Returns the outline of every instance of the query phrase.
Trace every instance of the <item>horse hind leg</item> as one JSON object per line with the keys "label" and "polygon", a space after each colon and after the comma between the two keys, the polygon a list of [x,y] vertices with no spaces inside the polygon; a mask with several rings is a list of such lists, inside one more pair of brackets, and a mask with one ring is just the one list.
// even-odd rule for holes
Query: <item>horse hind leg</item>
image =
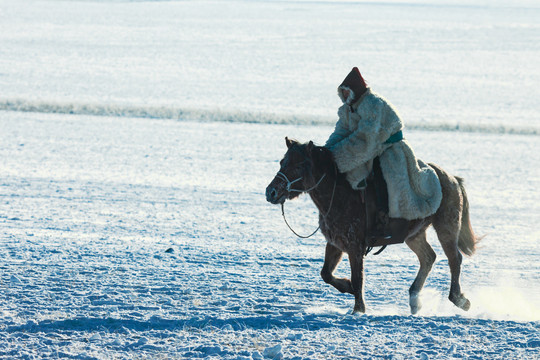
{"label": "horse hind leg", "polygon": [[[434,164],[430,164],[436,171],[441,183],[442,193],[442,199],[441,204],[433,219],[433,226],[443,249],[448,259],[451,275],[451,282],[449,300],[458,307],[464,310],[469,310],[470,306],[470,301],[462,294],[460,284],[460,277],[462,258],[459,248],[459,239],[462,226],[469,226],[463,234],[468,240],[462,243],[463,251],[469,254],[473,253],[476,239],[470,228],[470,223],[468,217],[468,204],[467,197],[462,182],[457,178],[450,175]],[[461,225],[464,220],[465,224]]]}
{"label": "horse hind leg", "polygon": [[442,224],[433,223],[444,252],[448,259],[451,275],[451,282],[449,300],[458,307],[466,311],[470,309],[471,304],[469,300],[465,297],[461,291],[460,280],[460,276],[462,259],[462,255],[459,250],[458,246],[459,226],[459,221]]}
{"label": "horse hind leg", "polygon": [[329,284],[333,286],[338,290],[343,293],[348,293],[352,294],[354,293],[351,281],[345,278],[336,278],[333,274],[337,266],[340,262],[342,258],[343,253],[341,250],[330,244],[327,244],[326,248],[324,264],[321,272],[321,276],[324,281]]}
{"label": "horse hind leg", "polygon": [[406,243],[411,250],[417,255],[420,263],[420,268],[414,281],[409,290],[409,297],[411,312],[412,314],[416,314],[421,308],[421,302],[419,298],[419,294],[423,287],[427,277],[431,270],[436,258],[436,254],[430,245],[426,240],[426,232],[425,230],[414,237],[407,240]]}

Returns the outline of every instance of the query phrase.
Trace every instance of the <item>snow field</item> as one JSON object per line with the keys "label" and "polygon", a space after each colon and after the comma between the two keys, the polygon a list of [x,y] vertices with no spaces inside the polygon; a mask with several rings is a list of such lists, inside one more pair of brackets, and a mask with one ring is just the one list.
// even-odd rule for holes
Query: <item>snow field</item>
{"label": "snow field", "polygon": [[[535,1],[435,1],[129,1],[0,0],[0,358],[146,359],[193,358],[232,359],[534,359],[540,358],[540,252],[539,150],[539,7]],[[465,314],[448,302],[449,268],[433,232],[428,235],[438,257],[422,294],[423,308],[418,316],[409,316],[408,291],[418,268],[416,256],[404,246],[393,246],[366,261],[366,316],[350,316],[354,300],[325,284],[318,275],[323,263],[324,241],[320,234],[309,240],[296,239],[283,224],[279,208],[264,201],[264,190],[278,169],[278,162],[285,151],[284,136],[323,143],[332,129],[339,101],[334,90],[352,66],[359,66],[371,86],[394,103],[407,125],[405,134],[419,157],[466,179],[474,229],[485,236],[476,255],[463,261],[462,286],[473,305]],[[316,227],[317,215],[307,196],[285,205],[289,220],[300,233],[309,233]],[[350,276],[346,258],[337,270],[339,276]]]}
{"label": "snow field", "polygon": [[[351,316],[353,297],[341,294],[320,279],[325,244],[320,234],[308,240],[296,239],[282,222],[279,208],[266,203],[263,190],[278,169],[278,161],[285,152],[284,136],[321,143],[332,129],[325,127],[219,123],[1,112],[0,153],[3,174],[0,186],[1,259],[0,288],[0,356],[7,358],[77,358],[81,359],[186,358],[258,359],[262,358],[313,359],[417,358],[532,359],[539,356],[538,251],[535,245],[540,210],[531,192],[538,184],[537,155],[532,153],[537,137],[508,135],[502,137],[512,154],[493,144],[501,135],[410,131],[405,134],[423,160],[434,161],[467,180],[473,224],[478,233],[489,233],[475,256],[464,260],[461,285],[473,304],[468,314],[452,306],[448,300],[449,274],[446,259],[431,232],[429,240],[439,256],[423,292],[424,308],[418,316],[409,316],[408,291],[418,267],[414,254],[404,246],[392,246],[379,256],[366,258],[366,316]],[[316,226],[316,215],[306,196],[285,207],[294,226],[305,233]],[[338,269],[339,276],[349,276],[347,260]]]}
{"label": "snow field", "polygon": [[39,111],[75,111],[97,114],[136,113],[166,116],[188,113],[190,119],[218,119],[280,122],[317,121],[332,125],[340,102],[336,94],[337,85],[353,66],[358,66],[371,87],[392,101],[408,125],[422,128],[467,129],[494,132],[540,133],[538,107],[540,72],[537,62],[540,45],[540,7],[532,0],[496,1],[329,1],[122,1],[0,0],[0,90],[0,110],[35,109]]}

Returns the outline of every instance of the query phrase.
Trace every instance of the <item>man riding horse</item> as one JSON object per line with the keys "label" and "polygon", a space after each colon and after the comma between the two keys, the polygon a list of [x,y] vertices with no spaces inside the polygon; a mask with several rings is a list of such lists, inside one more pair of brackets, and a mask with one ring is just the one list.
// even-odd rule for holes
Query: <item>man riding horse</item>
{"label": "man riding horse", "polygon": [[377,212],[376,227],[370,230],[369,236],[373,242],[381,239],[393,242],[403,242],[407,233],[408,220],[425,218],[435,213],[440,205],[442,197],[441,186],[435,170],[417,158],[408,142],[403,137],[403,124],[397,112],[390,103],[367,86],[358,69],[354,67],[338,88],[338,94],[344,104],[338,110],[339,117],[334,130],[325,145],[332,153],[340,172],[345,173],[347,178],[353,189],[361,191],[363,197],[369,176],[373,176],[377,198]]}
{"label": "man riding horse", "polygon": [[[460,277],[463,254],[472,255],[480,238],[475,235],[470,222],[468,199],[462,178],[451,175],[435,164],[427,165],[416,158],[408,142],[403,139],[401,120],[392,106],[385,99],[368,89],[357,68],[353,69],[337,90],[344,104],[338,110],[339,120],[325,147],[316,146],[311,142],[303,144],[286,138],[287,151],[280,163],[280,169],[266,189],[266,198],[270,203],[283,205],[286,200],[294,199],[302,193],[308,193],[319,212],[319,227],[327,242],[321,276],[324,281],[343,293],[349,293],[355,296],[354,312],[365,312],[366,307],[363,296],[364,282],[364,258],[371,248],[405,241],[408,247],[418,256],[420,268],[409,290],[409,302],[411,313],[416,314],[421,309],[420,292],[435,261],[436,254],[426,239],[426,229],[432,225],[447,258],[451,275],[449,300],[464,311],[472,306],[461,290]],[[350,279],[336,277],[333,273],[346,252],[352,272]],[[374,225],[375,202],[381,213],[389,215],[383,220],[379,233]]]}

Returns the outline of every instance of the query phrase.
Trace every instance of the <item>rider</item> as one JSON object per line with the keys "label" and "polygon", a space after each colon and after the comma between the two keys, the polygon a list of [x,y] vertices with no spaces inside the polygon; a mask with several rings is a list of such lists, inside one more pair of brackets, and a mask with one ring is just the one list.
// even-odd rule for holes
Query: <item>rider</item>
{"label": "rider", "polygon": [[381,167],[383,178],[377,182],[387,185],[388,202],[376,185],[378,201],[377,222],[379,226],[368,234],[373,238],[392,238],[394,242],[402,242],[407,234],[407,220],[421,219],[435,213],[439,206],[442,198],[441,186],[434,170],[416,157],[409,144],[403,137],[403,124],[397,112],[390,103],[367,86],[358,69],[354,67],[338,88],[338,94],[344,104],[338,110],[338,119],[334,131],[330,136],[325,145],[332,153],[340,172],[345,173],[348,180],[354,190],[365,190],[367,185],[366,180],[374,168]]}

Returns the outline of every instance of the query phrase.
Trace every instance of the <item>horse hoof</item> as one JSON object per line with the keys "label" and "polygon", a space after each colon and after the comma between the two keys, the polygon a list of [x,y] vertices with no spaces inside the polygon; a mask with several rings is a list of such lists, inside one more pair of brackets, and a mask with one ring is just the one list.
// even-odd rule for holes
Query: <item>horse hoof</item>
{"label": "horse hoof", "polygon": [[422,304],[420,300],[418,295],[411,295],[410,298],[410,302],[411,314],[413,315],[417,314],[422,307]]}
{"label": "horse hoof", "polygon": [[455,297],[450,297],[450,299],[457,307],[463,309],[461,310],[467,311],[470,309],[471,305],[470,301],[465,297],[461,294],[459,296]]}
{"label": "horse hoof", "polygon": [[464,298],[463,298],[461,302],[461,303],[457,306],[466,311],[468,311],[470,309],[471,305],[470,301],[468,299]]}
{"label": "horse hoof", "polygon": [[357,307],[355,306],[352,312],[353,316],[355,314],[364,314],[365,312],[365,307]]}

